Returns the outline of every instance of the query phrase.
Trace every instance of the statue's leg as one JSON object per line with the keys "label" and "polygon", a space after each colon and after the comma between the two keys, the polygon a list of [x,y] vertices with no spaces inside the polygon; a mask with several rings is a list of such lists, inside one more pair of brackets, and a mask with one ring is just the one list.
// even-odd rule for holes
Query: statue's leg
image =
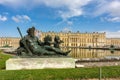
{"label": "statue's leg", "polygon": [[45,55],[55,55],[56,53],[52,51],[47,51],[47,50],[42,54]]}
{"label": "statue's leg", "polygon": [[17,50],[17,55],[20,56],[23,54],[21,53],[26,51],[25,50],[23,47],[19,47]]}
{"label": "statue's leg", "polygon": [[70,50],[65,52],[59,49],[60,48],[56,48],[49,46],[45,46],[45,49],[56,52],[57,54],[66,55],[72,51]]}
{"label": "statue's leg", "polygon": [[46,50],[45,48],[40,47],[34,51],[34,53],[40,56],[41,55],[54,55],[55,53],[56,52]]}
{"label": "statue's leg", "polygon": [[69,55],[67,54],[71,52],[71,50],[65,52],[58,48],[55,48],[55,49],[58,54],[67,55]]}

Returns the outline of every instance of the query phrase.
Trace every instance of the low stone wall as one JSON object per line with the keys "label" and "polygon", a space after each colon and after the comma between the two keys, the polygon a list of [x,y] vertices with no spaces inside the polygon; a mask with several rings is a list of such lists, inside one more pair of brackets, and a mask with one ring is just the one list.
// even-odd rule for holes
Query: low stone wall
{"label": "low stone wall", "polygon": [[97,61],[88,62],[90,61],[86,62],[88,61],[84,62],[80,62],[78,63],[77,61],[76,66],[77,67],[95,67],[108,66],[116,66],[120,65],[120,61],[102,61],[104,62],[100,61],[101,62]]}
{"label": "low stone wall", "polygon": [[52,68],[75,68],[75,62],[73,58],[69,58],[61,57],[59,58],[10,58],[10,59],[6,61],[6,70],[14,70],[29,69],[37,69]]}

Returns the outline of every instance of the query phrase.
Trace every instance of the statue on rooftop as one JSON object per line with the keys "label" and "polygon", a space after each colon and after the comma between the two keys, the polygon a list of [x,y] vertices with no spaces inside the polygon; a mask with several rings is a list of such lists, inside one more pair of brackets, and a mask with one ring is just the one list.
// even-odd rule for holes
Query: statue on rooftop
{"label": "statue on rooftop", "polygon": [[[27,31],[28,34],[25,36],[23,38],[19,28],[18,29],[19,32],[21,36],[21,39],[19,45],[20,43],[20,47],[18,47],[17,52],[18,55],[26,54],[31,56],[35,55],[39,56],[44,55],[62,55],[67,56],[68,54],[69,52],[70,54],[70,50],[65,52],[63,51],[59,48],[59,43],[60,45],[61,41],[59,42],[58,43],[56,39],[55,42],[52,42],[52,37],[49,35],[48,35],[44,38],[44,42],[41,42],[35,35],[35,27],[31,27],[33,28],[29,28]],[[54,44],[54,47],[50,45]]]}

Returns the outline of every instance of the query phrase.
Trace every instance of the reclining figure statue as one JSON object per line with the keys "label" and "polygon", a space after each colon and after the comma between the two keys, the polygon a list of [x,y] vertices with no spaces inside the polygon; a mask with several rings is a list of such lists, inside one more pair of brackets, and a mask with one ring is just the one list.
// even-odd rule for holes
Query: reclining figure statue
{"label": "reclining figure statue", "polygon": [[[29,28],[27,31],[28,34],[26,36],[22,37],[21,33],[18,27],[18,30],[22,38],[19,43],[20,45],[20,47],[18,47],[17,52],[17,53],[19,56],[23,54],[26,54],[31,56],[36,55],[38,56],[43,55],[62,55],[67,56],[68,54],[68,52],[69,54],[71,50],[65,52],[60,49],[59,44],[62,42],[64,42],[60,40],[59,36],[56,36],[54,40],[56,41],[54,42],[52,42],[52,37],[49,35],[48,35],[44,38],[44,42],[41,42],[35,35],[35,27],[31,27],[33,28]],[[50,45],[53,44],[54,44],[54,47]]]}

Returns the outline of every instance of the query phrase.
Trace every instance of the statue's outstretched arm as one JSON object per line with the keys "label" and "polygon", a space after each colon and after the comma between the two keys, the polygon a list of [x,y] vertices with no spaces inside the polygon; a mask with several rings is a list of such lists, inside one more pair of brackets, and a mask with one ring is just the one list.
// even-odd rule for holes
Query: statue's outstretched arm
{"label": "statue's outstretched arm", "polygon": [[44,42],[43,42],[37,38],[37,41],[40,46],[44,46]]}

